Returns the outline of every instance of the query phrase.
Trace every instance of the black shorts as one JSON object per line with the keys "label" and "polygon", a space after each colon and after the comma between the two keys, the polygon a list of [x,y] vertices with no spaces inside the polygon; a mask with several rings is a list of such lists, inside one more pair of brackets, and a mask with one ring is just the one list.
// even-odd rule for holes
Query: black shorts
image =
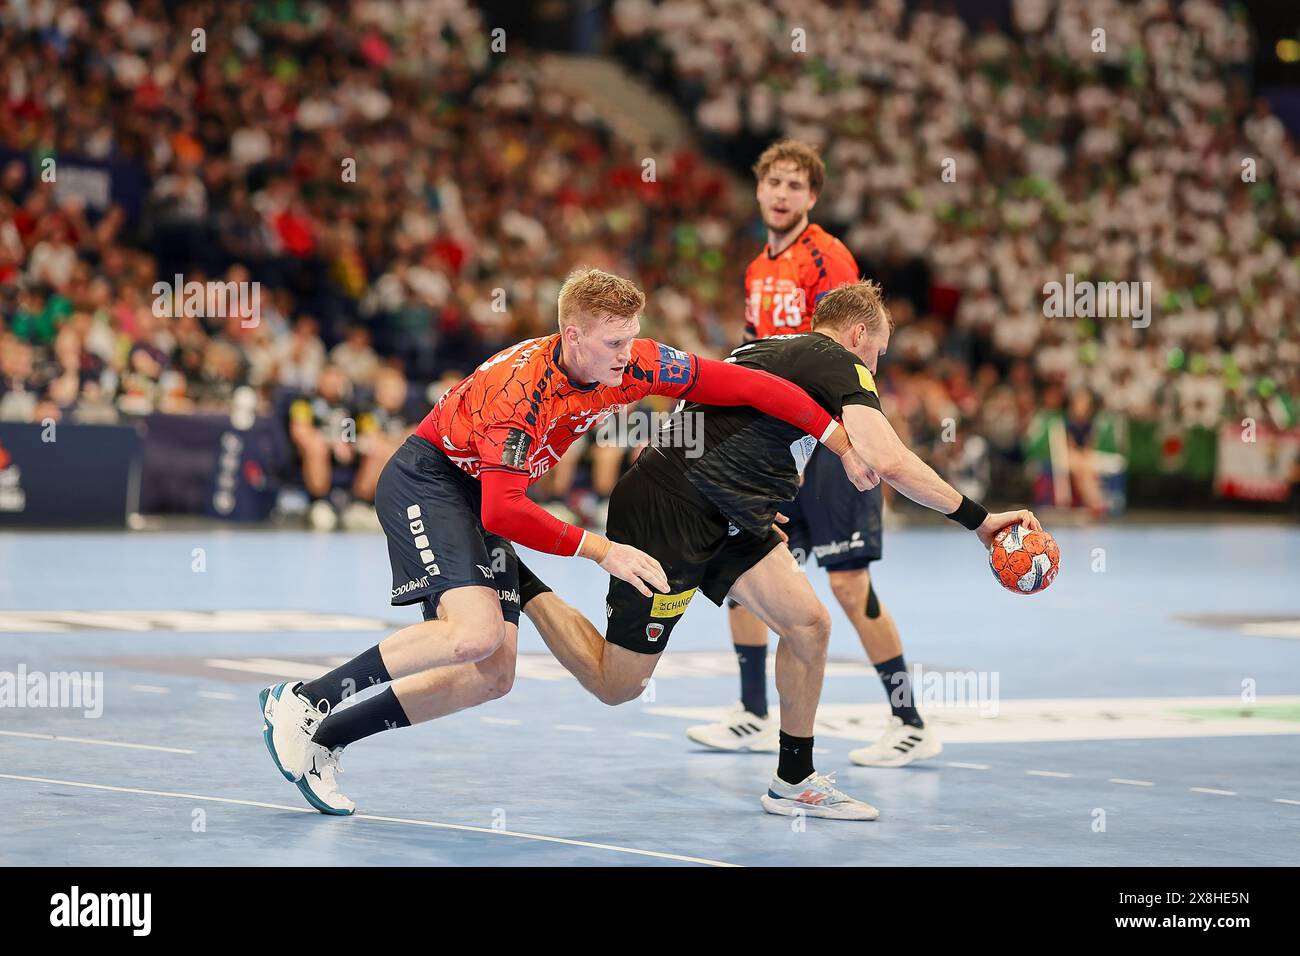
{"label": "black shorts", "polygon": [[882,493],[879,485],[866,492],[859,492],[848,479],[838,458],[834,453],[819,444],[806,467],[803,484],[794,502],[778,509],[791,520],[781,528],[789,535],[789,547],[797,560],[803,563],[810,557],[816,557],[818,564],[829,571],[845,571],[865,568],[882,557]]}
{"label": "black shorts", "polygon": [[478,481],[454,465],[436,446],[416,435],[409,436],[386,464],[377,483],[375,509],[387,539],[393,582],[390,602],[396,606],[421,603],[425,620],[436,618],[438,602],[443,591],[466,586],[484,586],[496,588],[505,621],[517,624],[520,616],[518,558],[510,541],[485,530],[481,523],[481,487]]}
{"label": "black shorts", "polygon": [[669,593],[646,598],[630,584],[611,576],[607,602],[606,641],[639,653],[660,654],[697,590],[715,604],[721,605],[737,579],[782,543],[775,530],[759,536],[737,529],[681,475],[643,467],[644,454],[616,484],[610,499],[607,535],[611,540],[638,548],[660,562],[669,581]]}

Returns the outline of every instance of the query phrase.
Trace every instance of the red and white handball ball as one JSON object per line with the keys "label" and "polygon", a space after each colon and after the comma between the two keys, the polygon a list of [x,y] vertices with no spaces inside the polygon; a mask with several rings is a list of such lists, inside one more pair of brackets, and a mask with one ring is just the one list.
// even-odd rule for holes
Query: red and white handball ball
{"label": "red and white handball ball", "polygon": [[1060,554],[1058,545],[1048,532],[1032,530],[1018,522],[999,531],[994,537],[990,557],[990,565],[994,575],[1002,586],[1015,593],[1032,594],[1048,588],[1059,572]]}

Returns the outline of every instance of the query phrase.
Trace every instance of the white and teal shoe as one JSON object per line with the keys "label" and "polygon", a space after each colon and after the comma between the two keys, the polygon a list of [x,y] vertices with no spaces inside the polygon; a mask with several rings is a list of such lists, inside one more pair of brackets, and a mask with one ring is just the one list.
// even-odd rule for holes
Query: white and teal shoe
{"label": "white and teal shoe", "polygon": [[774,774],[767,793],[762,796],[761,801],[766,812],[780,815],[817,817],[835,819],[866,821],[876,820],[880,813],[875,807],[850,797],[834,787],[834,773],[823,775],[814,773],[796,785],[788,784]]}
{"label": "white and teal shoe", "polygon": [[301,778],[306,768],[307,749],[320,722],[327,715],[297,693],[302,682],[283,682],[261,690],[259,697],[264,721],[263,735],[266,746],[278,769],[287,780],[295,782]]}
{"label": "white and teal shoe", "polygon": [[318,744],[311,743],[308,748],[305,772],[297,782],[298,788],[309,804],[322,813],[332,815],[351,815],[355,809],[355,803],[338,791],[336,775],[344,771],[340,763],[341,747],[332,751]]}

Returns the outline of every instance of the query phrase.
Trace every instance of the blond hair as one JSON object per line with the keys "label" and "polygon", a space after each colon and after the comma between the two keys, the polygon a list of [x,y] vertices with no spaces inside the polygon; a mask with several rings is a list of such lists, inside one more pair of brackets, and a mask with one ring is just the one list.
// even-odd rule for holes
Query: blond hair
{"label": "blond hair", "polygon": [[826,293],[817,303],[812,316],[813,329],[829,328],[839,331],[845,331],[858,322],[865,323],[869,332],[877,333],[887,324],[891,331],[894,325],[892,316],[884,303],[882,286],[872,280],[864,279],[843,284]]}
{"label": "blond hair", "polygon": [[597,322],[612,318],[628,318],[639,316],[645,305],[645,294],[630,280],[594,268],[580,267],[569,274],[560,290],[558,300],[558,318],[560,331],[572,323],[584,329]]}
{"label": "blond hair", "polygon": [[808,174],[810,191],[819,195],[825,182],[826,169],[825,165],[816,146],[798,140],[786,139],[774,143],[764,150],[753,167],[753,171],[757,179],[761,182],[775,162],[789,162]]}

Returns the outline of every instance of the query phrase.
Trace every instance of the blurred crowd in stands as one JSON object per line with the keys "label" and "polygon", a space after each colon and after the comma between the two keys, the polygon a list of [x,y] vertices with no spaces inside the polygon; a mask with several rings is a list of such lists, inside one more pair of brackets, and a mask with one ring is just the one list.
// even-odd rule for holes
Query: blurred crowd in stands
{"label": "blurred crowd in stands", "polygon": [[[1011,36],[989,24],[973,30],[957,15],[891,0],[859,5],[787,0],[757,5],[738,0],[615,0],[613,17],[616,51],[672,92],[720,154],[742,164],[775,137],[792,136],[821,146],[832,173],[818,218],[847,242],[863,269],[895,297],[909,300],[886,365],[893,410],[927,440],[939,435],[945,419],[957,419],[959,435],[980,435],[1009,454],[1048,413],[1089,418],[1093,407],[1116,418],[1154,423],[1165,431],[1252,418],[1263,425],[1294,427],[1300,408],[1300,162],[1296,145],[1262,99],[1252,100],[1249,73],[1252,39],[1242,8],[1205,0],[1013,0]],[[1043,289],[1069,275],[1077,280],[1150,283],[1153,304],[1147,329],[1118,319],[1045,318]],[[934,458],[963,459],[961,443],[933,443]]]}
{"label": "blurred crowd in stands", "polygon": [[[638,153],[601,123],[589,103],[548,86],[522,37],[494,53],[487,23],[466,0],[325,3],[279,0],[208,2],[29,0],[0,8],[0,421],[107,421],[154,412],[226,414],[238,390],[251,389],[262,414],[283,414],[309,485],[320,480],[319,455],[339,443],[336,419],[368,420],[392,447],[449,384],[507,343],[553,330],[555,293],[566,272],[583,262],[633,276],[649,294],[643,333],[709,355],[722,355],[741,338],[743,269],[764,241],[755,209],[737,212],[724,163],[745,170],[768,141],[788,134],[822,146],[830,180],[814,217],[842,238],[891,296],[898,329],[883,368],[887,407],[898,428],[937,466],[979,495],[1000,466],[1019,465],[1046,415],[1069,421],[1071,440],[1094,444],[1098,413],[1212,427],[1247,414],[1282,428],[1294,425],[1300,392],[1300,156],[1280,125],[1248,92],[1249,28],[1210,2],[1120,4],[1016,0],[1014,36],[890,0],[864,6],[731,0],[615,0],[610,51],[672,93],[693,117],[713,158],[682,150],[659,156],[650,182]],[[1044,319],[1042,286],[1070,273],[1078,279],[1151,282],[1155,301],[1149,329],[1114,319]],[[96,208],[57,169],[77,159],[138,170],[145,185],[140,209]],[[178,296],[153,291],[179,275],[183,282],[257,284],[257,308],[189,316]],[[1093,53],[1092,24],[1106,24],[1105,52]],[[806,31],[805,52],[791,51],[794,26]],[[362,500],[374,474],[354,475]],[[1257,182],[1242,182],[1244,158]]]}

